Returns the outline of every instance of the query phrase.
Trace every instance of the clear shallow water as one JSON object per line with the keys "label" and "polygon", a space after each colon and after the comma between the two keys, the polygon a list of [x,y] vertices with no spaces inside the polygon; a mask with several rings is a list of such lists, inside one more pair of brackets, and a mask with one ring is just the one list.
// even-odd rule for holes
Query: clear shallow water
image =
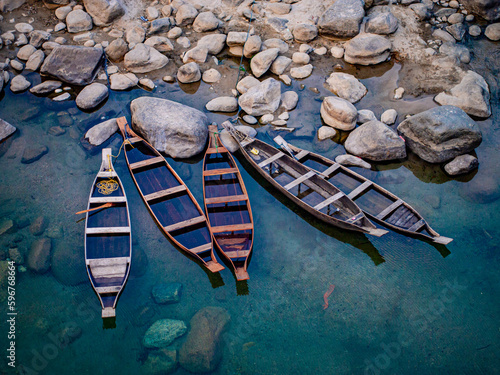
{"label": "clear shallow water", "polygon": [[[147,327],[161,317],[188,321],[203,306],[225,307],[233,318],[224,338],[223,358],[215,374],[491,374],[499,372],[498,234],[499,200],[489,204],[470,203],[461,194],[475,179],[498,178],[496,124],[499,118],[497,82],[492,82],[494,117],[480,123],[484,139],[477,151],[481,166],[474,178],[449,179],[441,169],[411,157],[402,163],[376,165],[373,171],[360,171],[415,206],[437,232],[455,239],[446,249],[391,232],[379,239],[326,227],[292,205],[271,189],[237,157],[250,197],[255,223],[254,254],[249,265],[250,281],[237,284],[228,268],[219,275],[207,275],[200,266],[177,250],[158,230],[138,194],[121,155],[114,163],[127,192],[131,209],[134,255],[130,278],[118,304],[115,329],[103,329],[98,300],[87,279],[83,258],[83,224],[73,213],[86,207],[89,189],[100,164],[100,149],[87,151],[78,144],[86,129],[106,118],[129,114],[128,105],[131,99],[143,95],[165,97],[203,110],[206,98],[217,96],[206,84],[184,87],[162,83],[153,94],[140,90],[112,94],[104,106],[91,114],[74,111],[74,102],[57,104],[28,94],[13,95],[8,89],[0,103],[0,117],[19,128],[7,152],[0,158],[0,217],[20,221],[44,215],[50,222],[45,234],[52,238],[52,251],[60,266],[43,275],[17,273],[17,300],[19,308],[17,327],[17,361],[42,374],[72,374],[139,373],[147,353],[140,344]],[[372,76],[365,70],[358,72],[370,92],[356,107],[372,109],[378,114],[392,106],[405,115],[434,106],[430,97],[393,102],[390,97],[397,84],[399,65],[386,64]],[[289,114],[291,127],[301,123],[314,129],[321,126],[319,111],[321,96],[329,95],[322,82],[329,72],[319,72],[304,81],[305,89],[294,83],[293,89],[301,92],[299,106]],[[169,161],[202,204],[202,155],[188,161]],[[284,137],[297,145],[334,157],[344,150],[334,141],[317,142],[313,131],[297,132]],[[155,305],[150,290],[157,282],[181,282],[184,286],[180,304]],[[73,323],[81,329],[81,337],[55,353],[47,349],[62,324]],[[26,228],[0,237],[2,249],[10,248],[14,240],[25,255],[35,237]],[[50,151],[35,163],[24,165],[20,161],[25,145],[45,144]],[[49,134],[49,128],[67,122],[68,116],[57,113],[70,110],[72,123],[60,137]],[[328,309],[323,310],[323,294],[334,284]],[[116,134],[108,144],[116,155],[122,139]],[[208,113],[209,119],[221,123],[227,116]],[[32,107],[40,108],[39,114],[23,121]],[[186,337],[174,341],[173,346],[179,348]],[[269,142],[263,127],[258,137]],[[65,285],[58,281],[73,280],[78,285]],[[140,312],[149,307],[151,311],[141,317]],[[181,367],[175,374],[188,374]],[[319,95],[307,88],[318,87]]]}

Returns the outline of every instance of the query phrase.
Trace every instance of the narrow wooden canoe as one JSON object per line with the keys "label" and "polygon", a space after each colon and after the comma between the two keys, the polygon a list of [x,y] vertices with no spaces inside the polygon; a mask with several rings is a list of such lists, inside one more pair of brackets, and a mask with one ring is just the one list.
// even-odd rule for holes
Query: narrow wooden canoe
{"label": "narrow wooden canoe", "polygon": [[205,210],[213,237],[218,247],[234,268],[237,280],[246,280],[250,278],[247,272],[248,259],[252,250],[254,227],[252,213],[248,195],[242,177],[232,156],[222,144],[218,135],[217,126],[209,125],[209,145],[205,154],[203,165],[203,186]]}
{"label": "narrow wooden canoe", "polygon": [[315,171],[323,178],[339,188],[359,206],[368,217],[378,223],[401,233],[430,240],[436,243],[445,245],[452,241],[452,238],[441,236],[434,230],[430,226],[414,208],[400,198],[379,185],[371,181],[359,174],[323,156],[307,151],[286,143],[293,152],[296,159],[305,166]]}
{"label": "narrow wooden canoe", "polygon": [[298,205],[324,222],[341,228],[381,236],[388,232],[378,228],[369,220],[355,203],[335,186],[321,178],[314,172],[281,151],[255,138],[250,137],[239,131],[228,121],[221,124],[234,138],[238,142],[243,155],[261,175],[282,193]]}
{"label": "narrow wooden canoe", "polygon": [[140,194],[154,219],[163,231],[174,243],[191,256],[202,262],[205,267],[213,272],[218,272],[225,268],[215,259],[213,251],[212,238],[205,215],[193,195],[182,180],[157,150],[134,132],[128,125],[125,117],[117,118],[117,123],[125,141],[124,149],[128,167]]}
{"label": "narrow wooden canoe", "polygon": [[[91,283],[101,302],[103,318],[115,317],[115,309],[120,294],[124,287],[130,272],[132,244],[130,219],[126,194],[122,184],[112,164],[111,148],[104,148],[102,152],[102,164],[91,188],[87,209],[94,209],[86,214],[85,239],[85,257],[86,267]],[[98,207],[111,203],[110,207],[99,209]]]}

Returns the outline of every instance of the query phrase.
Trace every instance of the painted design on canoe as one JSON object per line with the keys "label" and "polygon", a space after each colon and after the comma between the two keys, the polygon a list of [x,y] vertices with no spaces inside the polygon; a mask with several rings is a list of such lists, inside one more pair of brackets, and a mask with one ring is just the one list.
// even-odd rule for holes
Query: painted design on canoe
{"label": "painted design on canoe", "polygon": [[334,291],[335,285],[330,285],[327,291],[325,292],[323,297],[324,301],[323,310],[326,310],[329,306],[328,298],[332,293]]}
{"label": "painted design on canoe", "polygon": [[250,278],[247,272],[248,260],[252,250],[254,228],[251,208],[248,196],[242,177],[232,156],[222,144],[218,135],[217,126],[209,125],[209,145],[205,154],[203,165],[203,186],[205,210],[215,242],[222,253],[233,266],[237,280],[246,280]]}
{"label": "painted design on canoe", "polygon": [[438,235],[413,207],[389,191],[359,174],[323,156],[299,148],[287,143],[297,160],[310,169],[315,171],[322,177],[336,186],[355,202],[369,218],[380,224],[399,232],[432,241],[436,243],[446,245],[454,239]]}
{"label": "painted design on canoe", "polygon": [[378,228],[370,221],[353,201],[336,187],[316,174],[296,160],[266,143],[238,131],[230,122],[226,121],[222,125],[235,139],[239,144],[243,155],[257,171],[279,191],[299,206],[326,223],[344,229],[362,232],[378,236],[384,235],[387,231]]}
{"label": "painted design on canoe", "polygon": [[140,194],[154,219],[166,235],[180,248],[199,261],[212,272],[218,272],[225,268],[215,259],[213,251],[212,238],[205,215],[187,186],[157,150],[134,132],[128,125],[124,116],[116,120],[125,142],[124,149],[128,167]]}
{"label": "painted design on canoe", "polygon": [[[112,164],[111,148],[104,148],[102,152],[102,164],[92,186],[88,202],[85,231],[85,259],[87,272],[93,287],[98,296],[102,306],[102,318],[115,317],[116,304],[129,276],[132,251],[132,243],[130,221],[127,198],[122,184]],[[102,186],[101,182],[114,186],[109,190],[103,190],[98,186]]]}

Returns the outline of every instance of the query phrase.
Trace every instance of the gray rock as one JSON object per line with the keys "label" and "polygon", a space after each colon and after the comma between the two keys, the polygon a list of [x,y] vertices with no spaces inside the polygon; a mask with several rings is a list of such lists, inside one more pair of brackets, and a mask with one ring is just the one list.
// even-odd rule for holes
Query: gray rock
{"label": "gray rock", "polygon": [[294,91],[285,91],[281,96],[281,107],[288,111],[293,110],[297,105],[299,99],[298,94]]}
{"label": "gray rock", "polygon": [[31,246],[28,256],[27,263],[28,268],[34,272],[42,274],[48,271],[50,267],[51,244],[51,240],[48,238],[43,238],[34,241]]}
{"label": "gray rock", "polygon": [[36,48],[40,48],[44,42],[50,40],[51,36],[50,32],[39,30],[34,30],[30,35],[30,42],[28,42]]}
{"label": "gray rock", "polygon": [[484,18],[489,21],[494,21],[500,19],[500,3],[496,0],[461,0],[460,2],[468,11],[478,15]]}
{"label": "gray rock", "polygon": [[301,52],[294,52],[292,56],[292,61],[296,64],[300,64],[304,65],[309,63],[310,59],[310,57],[307,53]]}
{"label": "gray rock", "polygon": [[250,58],[261,51],[262,42],[260,36],[256,35],[250,35],[244,45],[243,51],[243,55],[247,58]]}
{"label": "gray rock", "polygon": [[334,93],[341,98],[346,100],[352,103],[355,103],[362,99],[367,93],[367,88],[357,79],[353,76],[349,74],[345,73],[341,73],[333,72],[330,76],[326,81],[328,85],[328,89]]}
{"label": "gray rock", "polygon": [[202,78],[203,81],[207,83],[214,83],[219,81],[220,80],[222,76],[216,69],[212,68],[203,73]]}
{"label": "gray rock", "polygon": [[91,109],[96,107],[104,101],[109,95],[107,86],[100,83],[92,83],[81,91],[76,98],[76,104],[79,108],[84,109]]}
{"label": "gray rock", "polygon": [[385,61],[389,58],[392,46],[389,40],[382,36],[374,34],[365,33],[357,36],[349,41],[344,45],[345,51],[344,57],[345,61],[352,64],[369,65],[374,65]]}
{"label": "gray rock", "polygon": [[398,26],[398,21],[396,17],[390,12],[386,12],[380,13],[375,14],[369,18],[366,24],[365,31],[369,33],[384,35],[392,34],[397,30]]}
{"label": "gray rock", "polygon": [[456,41],[454,37],[451,34],[444,30],[440,29],[437,29],[433,31],[432,36],[435,40],[436,39],[440,40],[444,42],[448,42],[455,43]]}
{"label": "gray rock", "polygon": [[152,291],[152,295],[155,303],[160,304],[170,304],[177,303],[180,301],[183,284],[179,283],[161,283],[154,285]]}
{"label": "gray rock", "polygon": [[68,32],[73,33],[78,33],[83,31],[87,31],[92,29],[93,25],[91,16],[89,14],[82,10],[77,9],[72,11],[67,15],[66,19],[66,23]]}
{"label": "gray rock", "polygon": [[229,97],[221,97],[215,98],[211,100],[207,103],[205,107],[208,111],[217,112],[232,112],[237,111],[238,107],[238,100],[234,97]]}
{"label": "gray rock", "polygon": [[67,16],[72,10],[72,6],[68,5],[69,6],[64,6],[60,7],[55,10],[55,16],[61,21],[65,21],[65,20]]}
{"label": "gray rock", "polygon": [[126,42],[130,44],[131,46],[135,46],[136,44],[141,43],[145,40],[146,32],[144,28],[140,26],[136,26],[126,30],[125,36]]}
{"label": "gray rock", "polygon": [[486,174],[482,176],[477,176],[466,184],[459,184],[461,185],[459,193],[461,197],[472,203],[477,204],[479,203],[482,204],[492,203],[500,198],[500,188],[497,177],[490,174]]}
{"label": "gray rock", "polygon": [[137,73],[145,73],[153,71],[159,69],[163,67],[168,63],[169,59],[164,55],[159,52],[155,49],[151,47],[141,43],[140,43],[135,46],[133,50],[129,51],[124,57],[124,65],[126,69],[130,72]]}
{"label": "gray rock", "polygon": [[415,3],[417,4],[412,4],[408,7],[413,10],[417,17],[422,21],[424,21],[430,18],[431,14],[429,6],[423,3]]}
{"label": "gray rock", "polygon": [[464,21],[465,16],[461,13],[456,13],[449,16],[447,21],[451,24],[456,24],[463,23]]}
{"label": "gray rock", "polygon": [[395,123],[398,115],[396,110],[392,109],[387,109],[389,110],[384,111],[381,116],[381,122],[387,125],[391,125]]}
{"label": "gray rock", "polygon": [[18,8],[22,6],[25,2],[25,0],[1,0],[0,3],[0,12],[9,12]]}
{"label": "gray rock", "polygon": [[262,46],[263,50],[275,48],[278,48],[280,54],[284,54],[288,52],[289,48],[288,44],[282,40],[278,38],[271,38],[264,41]]}
{"label": "gray rock", "polygon": [[293,35],[295,40],[299,42],[302,42],[307,43],[313,40],[317,37],[318,33],[318,28],[313,24],[298,24],[293,30]]}
{"label": "gray rock", "polygon": [[146,17],[148,20],[149,21],[156,19],[159,17],[159,13],[158,9],[153,6],[150,6],[146,8]]}
{"label": "gray rock", "polygon": [[[182,30],[180,27],[176,26],[174,27],[168,31],[167,36],[167,37],[171,39],[175,39],[179,38],[182,34]],[[224,36],[225,38],[225,35]]]}
{"label": "gray rock", "polygon": [[89,143],[95,146],[99,146],[111,137],[118,129],[117,122],[116,124],[116,119],[110,119],[94,126],[86,132],[85,137]]}
{"label": "gray rock", "polygon": [[192,49],[187,51],[186,52],[183,57],[183,63],[194,62],[200,63],[204,63],[207,60],[208,50],[204,47],[197,46]]}
{"label": "gray rock", "polygon": [[274,115],[272,114],[266,114],[262,116],[259,121],[262,124],[267,124],[273,121],[274,119]]}
{"label": "gray rock", "polygon": [[334,4],[327,9],[320,18],[318,22],[318,26],[320,34],[333,37],[344,38],[355,37],[359,32],[359,28],[362,20],[365,14],[363,1],[359,0],[337,0]]}
{"label": "gray rock", "polygon": [[198,14],[198,12],[194,6],[188,3],[184,3],[179,7],[175,18],[177,25],[182,26],[184,26],[193,23],[193,22]]}
{"label": "gray rock", "polygon": [[33,46],[32,45],[28,44],[19,49],[16,56],[17,56],[18,59],[22,60],[27,61],[32,54],[36,51],[36,48]]}
{"label": "gray rock", "polygon": [[465,28],[463,24],[452,24],[454,25],[447,26],[446,29],[457,41],[461,41],[463,38],[465,34]]}
{"label": "gray rock", "polygon": [[260,84],[261,83],[259,80],[252,76],[247,76],[243,78],[237,83],[237,84],[236,88],[238,92],[242,94],[246,93],[249,89]]}
{"label": "gray rock", "polygon": [[16,75],[11,81],[10,88],[12,92],[17,93],[22,92],[28,89],[31,85],[31,84],[25,77],[21,75]]}
{"label": "gray rock", "polygon": [[408,147],[421,158],[431,163],[441,163],[452,159],[457,156],[470,152],[480,144],[482,140],[481,131],[475,122],[461,109],[457,107],[447,105],[447,106],[438,107],[422,112],[411,117],[400,123],[398,130],[402,135],[406,141]]}
{"label": "gray rock", "polygon": [[309,64],[299,67],[295,67],[290,69],[290,74],[293,78],[297,79],[301,79],[309,77],[312,73],[313,69],[313,65]]}
{"label": "gray rock", "polygon": [[497,41],[500,40],[500,23],[494,23],[496,24],[491,24],[486,27],[485,32],[485,36],[489,39],[493,41]]}
{"label": "gray rock", "polygon": [[477,25],[471,25],[468,31],[470,36],[476,37],[480,36],[482,32],[481,28]]}
{"label": "gray rock", "polygon": [[269,69],[271,72],[277,75],[282,75],[288,67],[292,62],[292,61],[293,60],[288,57],[284,56],[278,56],[271,65]]}
{"label": "gray rock", "polygon": [[441,105],[452,105],[460,108],[470,115],[483,118],[491,117],[490,94],[488,85],[482,76],[472,71],[468,71],[459,84],[453,87],[448,94],[443,92],[438,95],[433,99]]}
{"label": "gray rock", "polygon": [[370,121],[377,120],[377,119],[374,113],[370,110],[363,109],[358,111],[357,122],[357,123],[362,124],[363,124]]}
{"label": "gray rock", "polygon": [[2,119],[0,119],[0,142],[7,138],[17,130],[16,127],[15,127]]}
{"label": "gray rock", "polygon": [[139,81],[136,75],[132,73],[128,73],[124,74],[117,73],[110,76],[110,87],[112,90],[121,91],[129,89],[137,85]]}
{"label": "gray rock", "polygon": [[[239,149],[239,145],[229,133],[225,129],[221,131],[220,136],[221,141],[225,148],[231,152],[235,152]],[[257,135],[257,131],[252,127],[243,125],[238,125],[240,126],[236,126],[236,129],[251,137],[255,137]],[[246,115],[243,119],[250,117],[254,119],[257,124],[255,117]],[[247,122],[250,123],[252,122]]]}
{"label": "gray rock", "polygon": [[210,11],[205,11],[207,12],[202,12],[197,15],[193,23],[193,30],[199,33],[211,31],[216,29],[222,24],[220,20]]}
{"label": "gray rock", "polygon": [[144,87],[150,90],[154,90],[156,86],[155,86],[154,82],[150,79],[146,78],[143,78],[139,80],[139,84],[143,87]]}
{"label": "gray rock", "polygon": [[92,17],[95,24],[99,26],[105,25],[111,23],[125,14],[125,9],[121,1],[122,0],[84,0],[84,4],[87,11]]}
{"label": "gray rock", "polygon": [[243,111],[250,115],[257,116],[275,112],[279,107],[281,96],[281,86],[279,82],[272,78],[268,78],[258,85],[252,87],[245,93],[240,96],[238,102]]}
{"label": "gray rock", "polygon": [[223,49],[225,45],[226,39],[226,34],[211,34],[203,37],[198,41],[197,46],[199,47],[203,47],[207,48],[209,54],[216,55],[220,53]]}
{"label": "gray rock", "polygon": [[142,97],[132,101],[131,105],[132,121],[134,128],[144,135],[147,140],[158,150],[166,153],[174,158],[187,158],[196,155],[202,151],[206,143],[208,132],[208,120],[205,114],[195,109],[173,101],[163,99],[147,97]]}
{"label": "gray rock", "polygon": [[100,49],[87,47],[73,46],[58,46],[52,50],[50,54],[45,60],[40,70],[44,74],[50,75],[60,80],[71,84],[80,85],[86,85],[92,82],[103,62],[103,51]]}
{"label": "gray rock", "polygon": [[471,155],[466,154],[462,155],[456,157],[450,162],[444,166],[446,173],[450,175],[456,175],[468,173],[473,170],[478,168],[479,163],[477,158]]}
{"label": "gray rock", "polygon": [[290,13],[291,9],[292,9],[290,4],[275,2],[271,2],[266,5],[266,10],[278,15],[284,15]]}
{"label": "gray rock", "polygon": [[37,71],[40,67],[45,59],[45,55],[43,51],[41,50],[37,50],[30,56],[26,64],[26,69],[33,71]]}
{"label": "gray rock", "polygon": [[255,55],[252,59],[250,64],[252,72],[257,78],[263,75],[269,69],[271,65],[279,54],[279,48],[272,48],[261,52]]}
{"label": "gray rock", "polygon": [[170,349],[163,349],[149,353],[146,361],[141,369],[141,373],[151,374],[158,375],[162,375],[174,373],[177,369],[178,364],[177,359],[177,351]]}
{"label": "gray rock", "polygon": [[201,73],[198,64],[194,62],[190,62],[190,63],[185,64],[180,67],[177,72],[177,78],[179,82],[184,83],[191,83],[199,81],[201,78]]}
{"label": "gray rock", "polygon": [[27,34],[33,31],[33,26],[28,23],[17,23],[15,24],[15,28],[19,33],[23,33]]}
{"label": "gray rock", "polygon": [[105,48],[106,56],[113,62],[120,62],[128,51],[128,46],[126,42],[121,38],[118,38],[114,40]]}
{"label": "gray rock", "polygon": [[243,46],[245,43],[247,39],[247,32],[243,32],[231,31],[227,34],[226,42],[229,47],[239,46]]}
{"label": "gray rock", "polygon": [[406,158],[406,151],[405,142],[390,128],[386,125],[378,121],[371,121],[364,124],[351,132],[347,138],[344,144],[347,151],[352,154],[360,157],[375,161],[385,161]]}
{"label": "gray rock", "polygon": [[155,49],[160,52],[170,52],[174,50],[174,47],[172,43],[167,37],[157,36],[152,36],[145,40],[144,44],[154,48]]}
{"label": "gray rock", "polygon": [[52,101],[59,102],[69,100],[71,98],[71,94],[69,94],[67,92],[52,98]]}
{"label": "gray rock", "polygon": [[162,18],[156,19],[149,23],[149,27],[146,34],[150,35],[168,32],[171,26],[172,26],[170,18],[166,17]]}
{"label": "gray rock", "polygon": [[13,44],[17,47],[20,47],[25,45],[28,44],[28,40],[25,34],[20,34],[17,39],[15,43]]}
{"label": "gray rock", "polygon": [[454,43],[445,42],[439,47],[439,52],[443,54],[454,58],[461,62],[465,63],[469,63],[471,59],[470,52],[466,46],[460,44]]}
{"label": "gray rock", "polygon": [[337,131],[333,128],[329,126],[321,126],[318,130],[317,135],[319,140],[321,141],[323,140],[332,138],[336,136],[337,135]]}
{"label": "gray rock", "polygon": [[43,216],[39,216],[30,224],[29,229],[30,233],[35,236],[38,236],[42,234],[47,228],[49,223],[47,219]]}
{"label": "gray rock", "polygon": [[[15,70],[19,72],[22,72],[24,69],[24,64],[17,60],[11,60],[10,62],[10,66]],[[2,75],[2,80],[3,78],[3,73]]]}
{"label": "gray rock", "polygon": [[334,128],[348,131],[355,128],[357,117],[357,109],[348,101],[338,97],[329,96],[323,99],[320,111],[321,116],[324,122]]}
{"label": "gray rock", "polygon": [[257,124],[258,121],[257,120],[254,116],[246,115],[242,117],[243,121],[251,125]]}
{"label": "gray rock", "polygon": [[179,320],[166,319],[162,319],[155,322],[147,331],[143,339],[143,346],[146,348],[164,348],[168,346],[177,338],[185,334],[187,330],[187,328],[184,322]]}
{"label": "gray rock", "polygon": [[350,166],[359,167],[367,169],[371,169],[371,165],[359,157],[352,155],[344,154],[346,155],[338,155],[335,159],[336,162],[342,165],[346,166]]}

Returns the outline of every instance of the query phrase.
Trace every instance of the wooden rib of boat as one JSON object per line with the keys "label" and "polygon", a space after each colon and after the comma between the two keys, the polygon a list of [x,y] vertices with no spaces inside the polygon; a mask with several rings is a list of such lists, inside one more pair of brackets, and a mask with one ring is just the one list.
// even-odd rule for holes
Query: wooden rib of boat
{"label": "wooden rib of boat", "polygon": [[401,233],[430,240],[436,243],[445,245],[452,241],[452,238],[441,236],[434,230],[430,226],[416,210],[403,200],[379,185],[371,181],[359,174],[325,157],[306,150],[301,149],[290,144],[285,143],[293,152],[296,159],[310,169],[315,171],[323,178],[339,188],[359,206],[368,217],[378,223]]}
{"label": "wooden rib of boat", "polygon": [[85,257],[86,267],[91,283],[101,302],[103,318],[115,317],[115,309],[120,294],[124,287],[130,272],[132,244],[130,219],[126,194],[122,184],[112,164],[110,148],[104,148],[102,152],[102,164],[92,186],[88,203],[86,219],[85,234]]}
{"label": "wooden rib of boat", "polygon": [[250,137],[239,131],[228,121],[221,124],[234,138],[238,142],[243,155],[257,171],[279,191],[298,205],[319,219],[329,224],[345,229],[362,232],[378,236],[384,235],[387,231],[376,227],[364,214],[356,204],[336,187],[320,177],[314,172],[289,156],[272,146],[255,138]]}
{"label": "wooden rib of boat", "polygon": [[218,272],[225,268],[214,257],[212,238],[205,215],[193,195],[182,180],[157,150],[132,130],[128,125],[125,117],[117,118],[117,123],[125,142],[124,149],[128,167],[140,194],[154,219],[163,231],[174,243],[191,256],[202,262],[205,267],[212,272]]}
{"label": "wooden rib of boat", "polygon": [[223,254],[233,266],[237,280],[248,280],[249,276],[247,271],[248,259],[252,251],[253,235],[254,230],[252,214],[248,195],[242,177],[232,156],[222,144],[218,135],[217,126],[209,125],[209,145],[205,154],[203,165],[203,187],[205,210],[210,228],[216,244]]}

